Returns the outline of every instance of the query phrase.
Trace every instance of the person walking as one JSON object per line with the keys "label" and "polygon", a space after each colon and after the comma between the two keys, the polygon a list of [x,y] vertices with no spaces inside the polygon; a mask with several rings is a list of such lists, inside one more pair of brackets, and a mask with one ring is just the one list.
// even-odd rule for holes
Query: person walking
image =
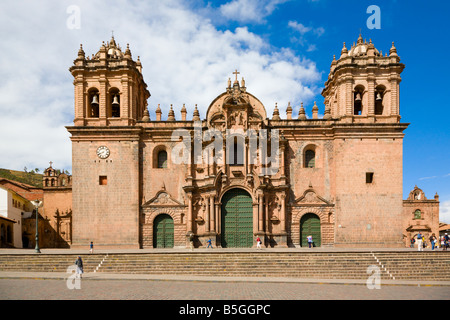
{"label": "person walking", "polygon": [[419,251],[423,251],[423,239],[422,239],[423,237],[421,233],[419,232],[417,236],[418,250]]}
{"label": "person walking", "polygon": [[413,248],[414,248],[415,239],[412,237],[410,241],[410,247]]}
{"label": "person walking", "polygon": [[208,244],[207,248],[209,248],[209,247],[213,248],[212,245],[212,241],[210,237],[207,242]]}
{"label": "person walking", "polygon": [[75,262],[75,264],[77,268],[76,272],[79,277],[81,278],[83,273],[83,262],[81,257],[79,256],[78,256]]}
{"label": "person walking", "polygon": [[436,249],[435,248],[436,238],[434,233],[430,236],[429,240],[430,240],[432,250]]}
{"label": "person walking", "polygon": [[259,235],[256,240],[257,244],[257,249],[261,249],[261,238],[260,240]]}
{"label": "person walking", "polygon": [[92,254],[94,250],[94,246],[92,240],[90,243],[90,253]]}
{"label": "person walking", "polygon": [[312,248],[313,244],[313,240],[311,235],[310,235],[308,236],[307,237],[307,243],[308,241],[309,248]]}
{"label": "person walking", "polygon": [[445,233],[444,237],[444,241],[443,250],[447,250],[447,249],[449,246],[449,237],[447,233]]}

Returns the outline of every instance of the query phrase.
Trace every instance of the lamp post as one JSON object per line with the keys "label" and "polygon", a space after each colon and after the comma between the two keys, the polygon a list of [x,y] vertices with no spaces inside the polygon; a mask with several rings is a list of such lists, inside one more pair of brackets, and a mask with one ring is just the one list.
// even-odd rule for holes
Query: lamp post
{"label": "lamp post", "polygon": [[35,252],[37,253],[41,253],[39,246],[39,238],[38,221],[38,209],[41,205],[42,207],[42,201],[36,200],[30,202],[35,206],[36,212],[36,236],[35,240],[36,240]]}

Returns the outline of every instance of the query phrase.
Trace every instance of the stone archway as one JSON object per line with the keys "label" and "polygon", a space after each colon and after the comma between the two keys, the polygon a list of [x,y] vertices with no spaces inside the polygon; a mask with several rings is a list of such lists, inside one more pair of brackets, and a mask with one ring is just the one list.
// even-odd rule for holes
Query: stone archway
{"label": "stone archway", "polygon": [[301,247],[308,247],[307,236],[311,235],[314,243],[314,246],[317,247],[321,246],[321,225],[319,216],[313,213],[307,213],[303,215],[300,221],[300,243]]}
{"label": "stone archway", "polygon": [[153,248],[174,248],[174,222],[171,216],[167,214],[159,214],[155,219],[153,225]]}
{"label": "stone archway", "polygon": [[245,248],[252,247],[253,243],[253,215],[252,196],[246,191],[239,188],[235,188],[227,191],[223,196],[221,202],[221,244],[222,248],[232,247],[239,248]]}

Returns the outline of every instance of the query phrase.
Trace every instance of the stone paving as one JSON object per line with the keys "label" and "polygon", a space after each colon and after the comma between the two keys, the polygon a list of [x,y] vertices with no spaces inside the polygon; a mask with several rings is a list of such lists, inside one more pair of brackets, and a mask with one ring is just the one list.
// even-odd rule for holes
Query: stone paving
{"label": "stone paving", "polygon": [[[187,301],[214,300],[224,301],[233,300],[281,300],[285,301],[294,300],[430,300],[450,300],[450,283],[443,281],[382,281],[380,289],[369,289],[363,280],[351,280],[268,278],[245,278],[193,277],[154,275],[136,275],[96,273],[85,273],[80,283],[80,289],[68,289],[69,274],[63,273],[0,272],[0,300],[138,300],[163,300],[183,302]],[[76,253],[70,250],[46,249],[44,253]],[[14,250],[0,250],[0,254],[11,253],[23,254],[24,250]],[[341,251],[338,249],[329,249],[329,251]]]}
{"label": "stone paving", "polygon": [[379,299],[388,300],[448,300],[450,296],[450,286],[414,285],[385,285],[381,284],[380,289],[368,289],[367,285],[359,284],[319,283],[270,282],[196,281],[162,280],[123,280],[107,279],[103,280],[81,279],[79,289],[73,287],[74,282],[69,279],[33,279],[29,278],[13,279],[2,278],[0,282],[0,300],[142,300],[282,300],[313,300],[317,299],[326,300],[375,300]]}

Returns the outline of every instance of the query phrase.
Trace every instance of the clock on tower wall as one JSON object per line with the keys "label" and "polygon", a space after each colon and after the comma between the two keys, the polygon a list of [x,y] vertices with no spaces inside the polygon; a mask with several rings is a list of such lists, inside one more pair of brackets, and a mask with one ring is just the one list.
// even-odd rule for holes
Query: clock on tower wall
{"label": "clock on tower wall", "polygon": [[110,153],[110,151],[108,147],[104,146],[99,146],[101,147],[98,147],[96,152],[97,156],[101,159],[107,159],[109,157]]}

